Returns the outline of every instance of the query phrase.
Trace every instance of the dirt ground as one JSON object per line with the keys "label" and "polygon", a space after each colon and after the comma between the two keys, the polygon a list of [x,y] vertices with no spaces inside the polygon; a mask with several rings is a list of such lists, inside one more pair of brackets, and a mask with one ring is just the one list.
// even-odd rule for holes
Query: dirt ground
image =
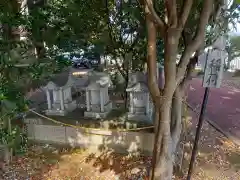
{"label": "dirt ground", "polygon": [[[71,149],[55,147],[48,145],[41,146],[39,145],[30,146],[28,153],[21,157],[14,158],[13,163],[9,166],[5,166],[1,165],[4,171],[5,171],[3,179],[6,180],[20,179],[37,180],[90,180],[118,180],[116,179],[125,180],[147,179],[147,172],[149,169],[151,161],[150,157],[122,155],[116,154],[110,151],[94,153],[88,150],[78,149]],[[199,151],[192,179],[195,180],[240,180],[240,147],[235,146],[222,135],[207,123],[204,123],[199,146]],[[191,146],[195,134],[196,120],[196,114],[189,113],[190,127],[186,142],[185,149],[183,166],[184,174],[186,174],[187,169],[190,158]],[[173,180],[182,180],[186,178],[185,176],[174,175]]]}
{"label": "dirt ground", "polygon": [[[202,129],[201,136],[199,144],[199,149],[197,158],[194,169],[193,180],[240,180],[240,147],[234,144],[214,128],[206,122],[205,122]],[[195,133],[197,121],[196,122],[197,117],[196,113],[189,112],[190,127],[188,131],[188,134],[185,146],[184,160],[183,164],[184,174],[187,174],[187,167],[188,167],[191,155],[192,143],[194,140]],[[177,180],[181,180],[187,178],[185,177],[176,178]]]}

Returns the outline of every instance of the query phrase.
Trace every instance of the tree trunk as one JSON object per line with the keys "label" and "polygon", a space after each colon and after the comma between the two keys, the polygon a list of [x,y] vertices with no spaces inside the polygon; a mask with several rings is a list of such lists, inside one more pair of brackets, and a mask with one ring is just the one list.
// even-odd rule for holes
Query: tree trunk
{"label": "tree trunk", "polygon": [[[171,146],[172,148],[172,143],[170,135],[170,127],[166,120],[170,120],[170,116],[169,111],[170,113],[170,107],[166,104],[161,105],[158,111],[159,115],[157,132],[156,130],[155,135],[155,145],[153,153],[153,159],[156,159],[152,162],[156,164],[154,165],[153,163],[152,180],[170,180],[172,176],[172,157],[171,153],[172,151]],[[162,101],[166,102],[168,101],[164,100]]]}
{"label": "tree trunk", "polygon": [[[166,34],[164,42],[165,49],[164,56],[164,67],[165,83],[163,93],[161,98],[159,98],[159,102],[155,102],[155,109],[158,109],[157,113],[159,113],[158,120],[156,115],[156,117],[154,126],[156,127],[155,136],[155,149],[153,152],[153,163],[152,180],[172,180],[173,170],[174,156],[178,142],[179,142],[181,130],[181,109],[182,99],[180,87],[176,87],[176,58],[178,47],[179,34],[173,29],[169,28]],[[153,77],[155,74],[153,67],[149,70],[154,72]],[[153,97],[157,95],[157,94],[153,92]],[[158,85],[156,81],[154,82]]]}
{"label": "tree trunk", "polygon": [[155,113],[154,125],[155,127],[155,138],[153,154],[152,161],[152,169],[151,180],[172,180],[173,170],[173,166],[175,158],[175,154],[176,148],[180,138],[181,130],[181,124],[182,112],[181,108],[182,104],[182,97],[181,88],[177,87],[176,78],[176,60],[178,49],[179,39],[181,34],[179,30],[175,27],[166,27],[169,28],[165,31],[164,38],[164,74],[165,80],[163,92],[159,90],[158,82],[156,80],[156,28],[154,23],[151,19],[149,12],[148,7],[146,7],[146,21],[148,33],[148,45],[147,49],[148,53],[147,63],[148,77],[148,87],[154,103]]}

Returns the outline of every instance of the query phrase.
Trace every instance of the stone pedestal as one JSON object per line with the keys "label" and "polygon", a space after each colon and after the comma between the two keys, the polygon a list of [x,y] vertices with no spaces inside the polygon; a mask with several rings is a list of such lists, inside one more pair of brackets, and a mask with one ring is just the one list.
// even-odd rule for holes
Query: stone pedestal
{"label": "stone pedestal", "polygon": [[151,120],[150,115],[150,110],[149,95],[148,93],[134,92],[130,92],[130,98],[129,111],[127,115],[129,121],[130,120],[145,121],[149,121]]}
{"label": "stone pedestal", "polygon": [[100,110],[100,109],[99,105],[91,105],[91,111],[85,111],[84,114],[85,117],[94,118],[98,119],[101,118],[106,118],[106,117],[112,109],[112,102],[108,102],[108,103],[104,105],[104,109],[102,113]]}
{"label": "stone pedestal", "polygon": [[77,103],[75,99],[74,101],[70,102],[64,102],[63,107],[64,105],[64,109],[61,109],[61,104],[56,104],[58,103],[52,104],[52,106],[54,108],[46,110],[46,115],[51,115],[64,116],[69,112],[71,112],[77,108]]}

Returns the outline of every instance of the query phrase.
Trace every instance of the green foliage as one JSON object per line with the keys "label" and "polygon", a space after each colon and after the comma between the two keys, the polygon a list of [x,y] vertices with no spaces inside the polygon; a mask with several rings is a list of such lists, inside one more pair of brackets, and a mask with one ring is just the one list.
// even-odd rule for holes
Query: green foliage
{"label": "green foliage", "polygon": [[[64,0],[57,1],[55,0],[49,0],[42,10],[42,14],[44,14],[45,22],[44,32],[42,37],[45,42],[49,48],[54,46],[69,52],[80,49],[85,49],[95,41],[97,41],[99,34],[104,27],[103,24],[103,20],[105,11],[105,7],[102,1],[95,0],[91,1],[77,0],[72,1]],[[40,14],[40,12],[37,13]]]}
{"label": "green foliage", "polygon": [[0,140],[0,144],[7,145],[8,147],[13,149],[16,154],[17,152],[17,154],[25,152],[27,148],[27,139],[26,135],[22,130],[20,127],[16,126],[13,129],[12,127],[12,131],[10,134],[7,128],[1,129],[0,130],[0,135],[1,139]]}
{"label": "green foliage", "polygon": [[[28,102],[25,96],[29,89],[40,87],[40,82],[47,79],[55,73],[62,71],[65,67],[70,65],[70,62],[58,55],[60,52],[73,51],[80,49],[85,49],[90,45],[99,43],[100,36],[105,26],[103,21],[105,17],[105,4],[101,1],[96,0],[90,1],[77,0],[71,1],[65,0],[55,1],[57,0],[41,1],[37,4],[28,4],[23,8],[28,9],[28,13],[21,13],[20,12],[20,3],[16,0],[10,1],[1,1],[0,6],[0,22],[4,25],[0,34],[0,115],[1,135],[2,139],[0,143],[11,144],[12,147],[20,148],[17,139],[22,136],[20,129],[14,129],[17,127],[12,127],[12,130],[7,129],[9,119],[13,119],[18,114],[27,111]],[[44,50],[41,57],[36,58],[34,51],[36,47],[40,47]],[[20,41],[19,35],[20,26],[25,33],[26,41]],[[43,46],[44,42],[48,49]],[[21,9],[22,12],[26,10]]]}
{"label": "green foliage", "polygon": [[[142,9],[140,8],[138,4],[131,1],[126,1],[128,2],[123,1],[119,2],[116,6],[113,1],[109,1],[108,3],[107,16],[106,14],[108,36],[105,36],[106,40],[105,42],[107,46],[105,54],[111,55],[115,58],[118,57],[123,59],[126,61],[132,61],[132,68],[137,69],[141,68],[141,65],[145,62],[146,54],[146,32],[144,16]],[[132,59],[126,60],[125,57],[128,53],[132,53]],[[123,67],[124,68],[127,72],[127,67]]]}
{"label": "green foliage", "polygon": [[231,57],[230,61],[236,57],[239,57],[240,55],[240,36],[232,36],[231,38],[230,36],[229,44],[226,49],[227,49],[227,52],[230,53]]}
{"label": "green foliage", "polygon": [[[35,41],[42,41],[41,37],[37,38],[36,33],[40,29],[36,26],[39,22],[32,21],[40,16],[35,16],[36,14],[25,16],[19,13],[19,6],[18,2],[13,0],[14,1],[5,1],[0,3],[0,20],[2,27],[0,34],[0,105],[0,138],[1,136],[0,144],[5,144],[13,148],[15,152],[22,151],[26,144],[26,137],[19,126],[13,126],[9,124],[9,119],[15,119],[16,115],[27,110],[28,101],[25,96],[28,91],[32,88],[32,84],[47,77],[56,71],[55,61],[54,61],[49,58],[47,60],[49,64],[41,65],[41,62],[46,60],[36,58],[33,52]],[[29,41],[20,41],[19,28],[20,24],[23,27],[32,27],[32,29],[28,29],[31,35],[34,34],[34,39],[29,36]]]}

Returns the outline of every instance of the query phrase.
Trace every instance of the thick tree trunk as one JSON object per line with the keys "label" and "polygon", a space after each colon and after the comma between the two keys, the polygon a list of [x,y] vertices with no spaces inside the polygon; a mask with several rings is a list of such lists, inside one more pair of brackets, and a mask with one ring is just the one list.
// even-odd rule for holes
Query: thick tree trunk
{"label": "thick tree trunk", "polygon": [[179,36],[178,32],[174,29],[169,28],[164,41],[165,50],[164,55],[164,65],[165,83],[163,93],[161,98],[159,98],[159,102],[155,103],[155,109],[158,109],[159,119],[155,119],[155,125],[156,129],[155,134],[155,148],[153,156],[153,165],[152,180],[171,180],[173,173],[173,166],[175,155],[176,148],[180,138],[181,130],[181,111],[182,98],[181,91],[180,87],[176,87],[176,58],[178,47],[178,42]]}
{"label": "thick tree trunk", "polygon": [[[156,141],[154,153],[156,157],[155,162],[156,164],[154,168],[154,173],[152,173],[152,180],[171,180],[173,173],[173,165],[179,162],[175,162],[175,155],[178,143],[179,143],[182,127],[181,121],[182,119],[182,91],[178,87],[171,98],[166,98],[162,99],[163,103],[161,103],[159,110],[155,115],[159,115],[159,128],[156,134]],[[169,126],[168,121],[172,124]]]}
{"label": "thick tree trunk", "polygon": [[171,109],[167,102],[167,100],[162,100],[167,103],[165,105],[165,103],[160,106],[159,111],[159,117],[158,122],[159,120],[159,125],[157,131],[158,132],[155,132],[155,148],[154,152],[153,157],[156,156],[155,165],[153,165],[152,180],[170,180],[172,176],[172,162],[173,164],[172,157],[172,142],[170,134],[170,127],[168,123],[171,117],[170,116],[170,109]]}
{"label": "thick tree trunk", "polygon": [[[164,5],[166,10],[165,17],[166,17],[164,22],[158,15],[154,8],[152,0],[147,0],[145,1],[141,1],[145,8],[145,12],[148,35],[148,45],[147,49],[148,55],[147,59],[148,71],[148,85],[151,96],[153,100],[155,111],[155,117],[154,121],[155,131],[155,141],[153,155],[152,167],[153,169],[151,179],[154,180],[171,180],[173,172],[173,164],[175,159],[174,155],[175,155],[177,145],[179,141],[181,133],[182,107],[182,99],[183,95],[182,92],[187,70],[191,64],[188,67],[189,60],[194,52],[200,47],[203,41],[205,29],[212,10],[213,0],[204,0],[202,10],[200,14],[198,28],[194,34],[194,38],[190,40],[189,44],[186,45],[179,62],[177,66],[176,59],[178,51],[179,40],[184,28],[190,12],[193,2],[194,1],[188,1],[184,2],[181,13],[178,18],[178,10],[176,1],[165,1]],[[156,73],[156,27],[158,27],[160,34],[164,41],[164,72],[165,82],[163,92],[161,94],[155,77]]]}
{"label": "thick tree trunk", "polygon": [[[178,39],[175,35],[174,29],[170,29],[166,35],[165,40],[165,50],[164,65],[165,83],[164,87],[163,94],[161,94],[156,79],[156,29],[154,24],[151,20],[147,13],[146,18],[148,33],[148,57],[147,61],[148,77],[148,87],[154,103],[155,113],[154,125],[155,127],[155,141],[152,160],[152,169],[151,180],[171,180],[172,178],[174,157],[177,141],[178,128],[173,134],[175,138],[171,135],[170,124],[173,117],[177,119],[177,116],[172,116],[172,106],[173,96],[175,91],[176,81],[175,77],[176,71],[176,56],[178,44]],[[179,121],[175,120],[175,125]]]}
{"label": "thick tree trunk", "polygon": [[182,87],[178,87],[175,92],[174,95],[172,102],[171,119],[171,133],[173,144],[174,165],[178,170],[181,166],[181,154],[182,154],[181,150],[181,146],[179,146],[180,137],[181,137],[182,128],[182,124],[183,100],[183,90],[180,88]]}

